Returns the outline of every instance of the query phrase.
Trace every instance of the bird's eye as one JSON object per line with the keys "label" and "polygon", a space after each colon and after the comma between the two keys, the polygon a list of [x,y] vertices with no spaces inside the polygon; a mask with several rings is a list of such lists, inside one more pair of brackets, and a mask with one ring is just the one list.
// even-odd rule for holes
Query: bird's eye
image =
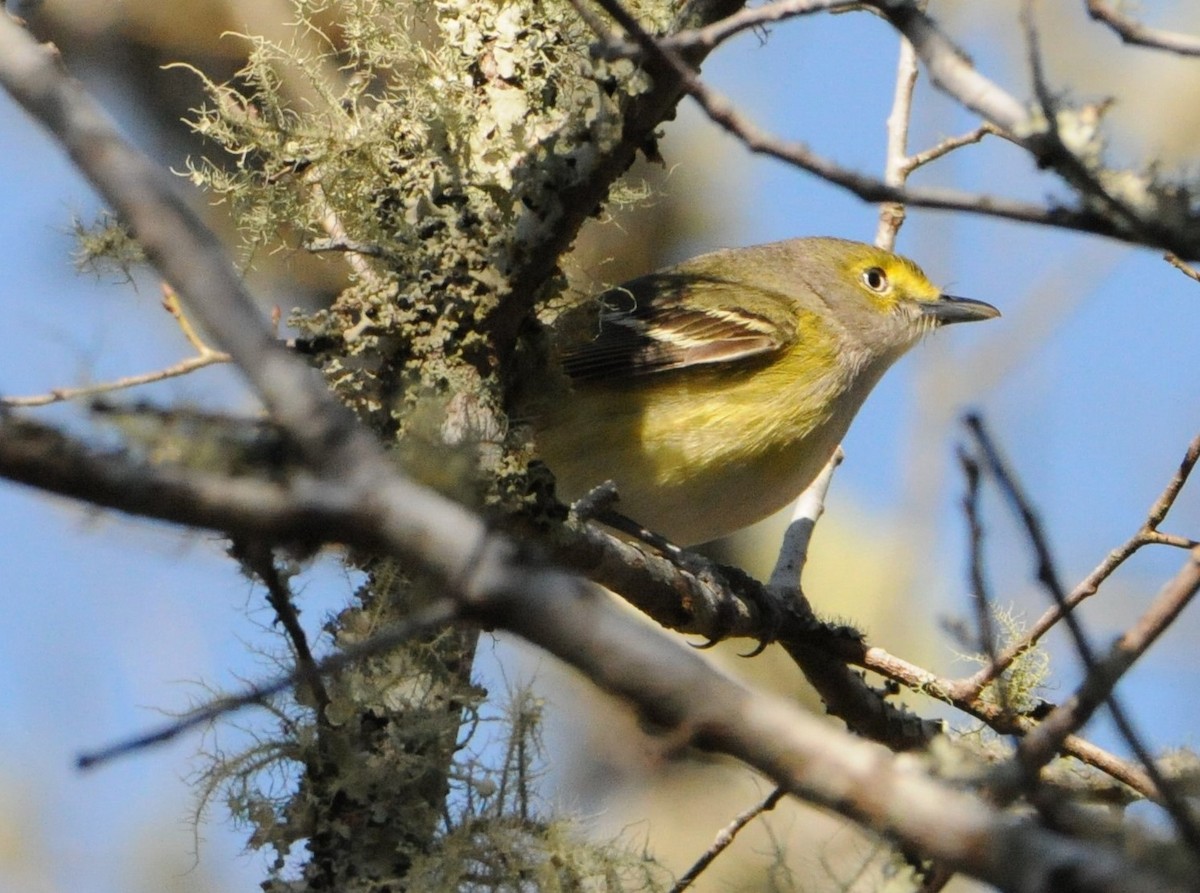
{"label": "bird's eye", "polygon": [[881,293],[887,290],[889,286],[889,281],[886,273],[880,267],[872,267],[865,270],[861,275],[861,280],[868,288],[877,293]]}

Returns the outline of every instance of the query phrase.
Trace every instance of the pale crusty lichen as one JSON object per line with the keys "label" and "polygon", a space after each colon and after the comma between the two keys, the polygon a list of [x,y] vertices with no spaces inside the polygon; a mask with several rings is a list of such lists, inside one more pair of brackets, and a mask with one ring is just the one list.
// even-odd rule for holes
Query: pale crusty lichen
{"label": "pale crusty lichen", "polygon": [[[287,51],[257,40],[241,77],[248,89],[211,85],[213,103],[196,125],[240,160],[233,172],[201,162],[193,175],[233,203],[241,226],[251,244],[329,243],[331,219],[337,221],[339,247],[367,247],[371,275],[359,276],[326,311],[292,320],[319,351],[320,361],[341,396],[384,434],[405,434],[415,403],[471,392],[479,403],[466,427],[458,420],[459,442],[493,442],[504,435],[499,387],[486,335],[487,321],[507,292],[509,275],[530,232],[553,218],[557,196],[621,138],[623,100],[646,89],[648,81],[629,61],[592,61],[587,49],[595,37],[568,2],[491,3],[447,0],[432,4],[365,2],[339,4],[343,83],[317,85],[322,104],[293,105],[276,74]],[[287,57],[291,68],[319,69],[309,60]],[[310,17],[330,4],[309,2],[299,8]]]}
{"label": "pale crusty lichen", "polygon": [[[302,346],[339,396],[395,448],[407,470],[469,502],[511,507],[522,498],[528,453],[505,419],[506,384],[489,329],[538,233],[562,220],[563,195],[622,139],[626,104],[650,83],[632,63],[593,60],[592,33],[567,0],[403,2],[399,0],[303,0],[296,5],[301,28],[336,18],[328,33],[329,59],[313,59],[261,40],[250,40],[250,56],[235,85],[208,84],[211,100],[194,125],[222,146],[234,163],[194,163],[192,176],[230,204],[252,250],[309,247],[351,254],[349,283],[327,310],[292,316]],[[299,782],[287,797],[255,796],[239,784],[235,806],[255,828],[253,841],[281,854],[268,889],[458,890],[493,864],[522,889],[577,889],[598,882],[613,890],[654,888],[653,870],[643,867],[628,875],[627,861],[609,849],[584,847],[559,824],[528,813],[528,782],[496,795],[495,775],[461,759],[462,734],[478,713],[483,694],[470,680],[476,631],[449,627],[347,668],[327,683],[328,702],[321,711],[306,706],[281,724],[280,753],[298,767]],[[362,560],[367,581],[326,629],[343,648],[403,618],[441,594],[435,585],[388,560]],[[674,4],[662,0],[637,10],[651,28],[661,30]],[[287,878],[283,856],[302,842],[308,856]],[[291,90],[282,72],[311,72],[309,90]],[[343,77],[334,84],[322,78],[332,59]]]}

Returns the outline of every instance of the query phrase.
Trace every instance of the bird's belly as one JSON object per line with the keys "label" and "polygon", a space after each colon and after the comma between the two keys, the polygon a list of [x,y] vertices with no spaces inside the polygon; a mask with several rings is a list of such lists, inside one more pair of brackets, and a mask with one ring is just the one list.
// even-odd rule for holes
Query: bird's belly
{"label": "bird's belly", "polygon": [[709,463],[691,466],[686,475],[678,475],[647,487],[633,476],[623,485],[620,470],[614,473],[621,499],[620,510],[679,544],[696,544],[728,535],[754,523],[785,507],[815,478],[837,445],[836,437],[828,446],[815,442],[806,443],[804,449],[781,449],[747,459],[733,461],[717,458]]}
{"label": "bird's belly", "polygon": [[[618,510],[650,529],[681,545],[691,545],[725,536],[762,519],[787,505],[814,479],[834,451],[844,433],[844,426],[827,423],[807,432],[806,436],[762,449],[746,442],[747,432],[726,430],[716,426],[691,430],[684,437],[674,428],[669,435],[655,436],[652,426],[592,439],[550,439],[538,445],[559,482],[561,497],[574,500],[605,480],[615,481],[619,496]],[[576,431],[595,431],[593,426],[581,425]]]}

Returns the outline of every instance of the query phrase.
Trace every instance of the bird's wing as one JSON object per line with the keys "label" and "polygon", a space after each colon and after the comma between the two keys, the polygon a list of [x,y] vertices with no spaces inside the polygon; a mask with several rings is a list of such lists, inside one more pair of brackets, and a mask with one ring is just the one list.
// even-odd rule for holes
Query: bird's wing
{"label": "bird's wing", "polygon": [[562,352],[562,364],[569,376],[576,380],[615,380],[709,364],[722,364],[769,356],[791,343],[796,336],[795,319],[784,296],[758,291],[755,312],[736,306],[709,306],[705,301],[684,301],[690,290],[732,289],[731,285],[717,279],[668,273],[648,275],[600,295],[603,307],[594,336]]}

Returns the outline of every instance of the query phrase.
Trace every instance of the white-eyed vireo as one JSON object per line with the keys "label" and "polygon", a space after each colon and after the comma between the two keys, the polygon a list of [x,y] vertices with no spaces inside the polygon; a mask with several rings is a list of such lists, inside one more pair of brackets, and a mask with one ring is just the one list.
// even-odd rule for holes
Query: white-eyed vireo
{"label": "white-eyed vireo", "polygon": [[609,290],[600,296],[600,314],[561,345],[560,358],[572,387],[538,413],[535,423],[537,447],[556,477],[561,497],[574,499],[609,478],[617,484],[620,512],[681,545],[694,544],[723,536],[763,518],[789,503],[811,482],[835,450],[865,398],[888,367],[931,330],[945,324],[994,318],[1000,311],[986,303],[942,294],[913,262],[870,245],[832,238],[804,238],[707,254]]}

